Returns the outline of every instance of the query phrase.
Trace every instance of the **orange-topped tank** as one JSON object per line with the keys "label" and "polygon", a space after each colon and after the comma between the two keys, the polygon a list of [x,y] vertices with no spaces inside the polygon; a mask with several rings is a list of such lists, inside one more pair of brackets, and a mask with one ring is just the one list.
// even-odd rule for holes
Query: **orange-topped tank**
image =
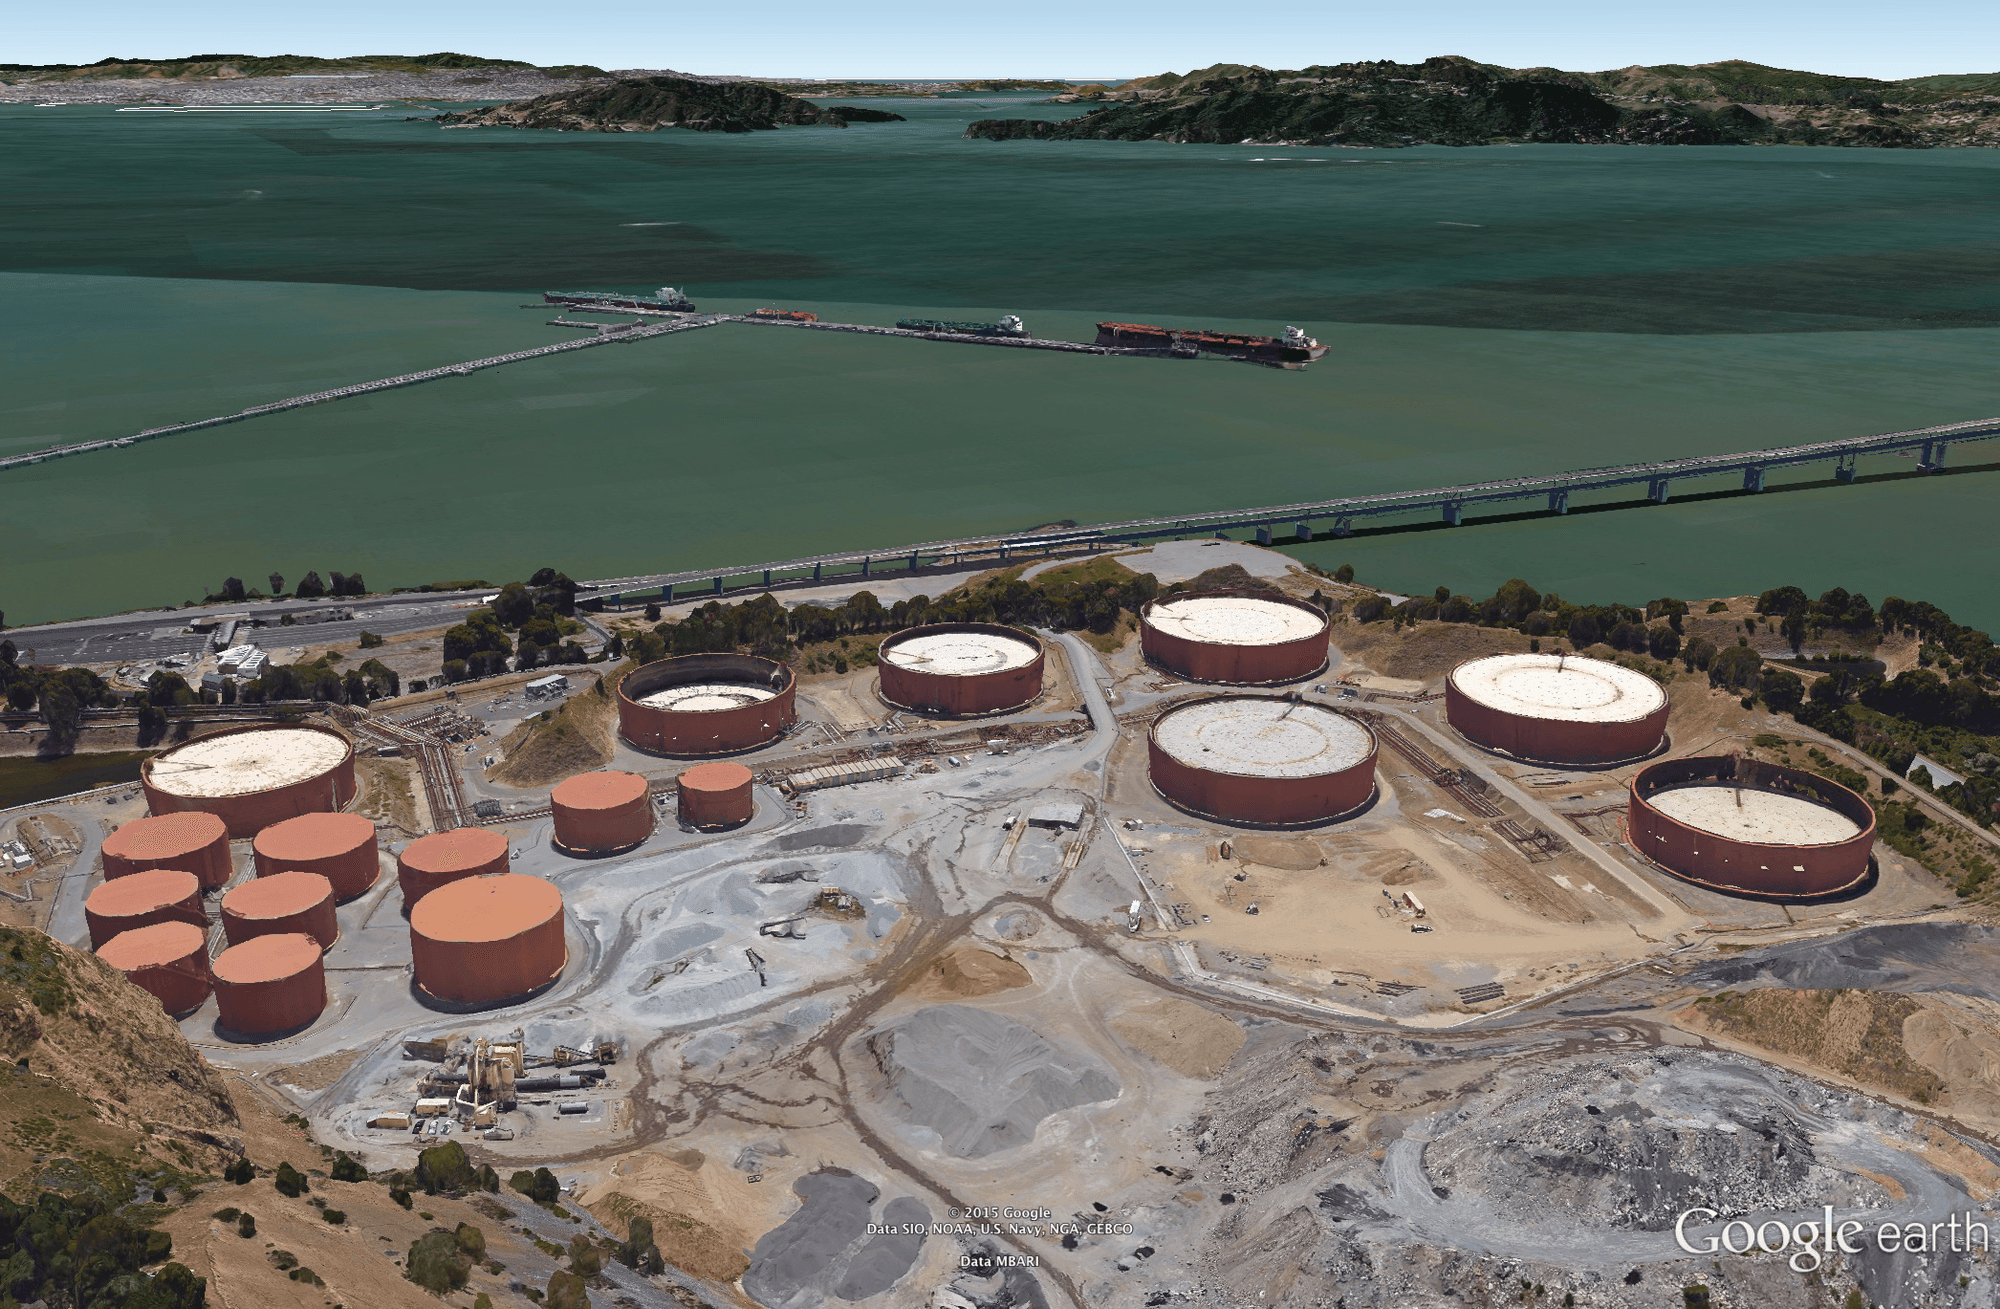
{"label": "orange-topped tank", "polygon": [[323,950],[331,948],[339,936],[332,885],[324,875],[290,869],[242,884],[225,893],[221,901],[224,932],[231,946],[265,935],[303,933],[313,938]]}
{"label": "orange-topped tank", "polygon": [[218,816],[204,812],[185,812],[142,818],[121,826],[103,841],[102,850],[106,880],[119,879],[150,868],[175,868],[194,873],[205,890],[225,885],[232,872],[227,824]]}
{"label": "orange-topped tank", "polygon": [[257,833],[253,843],[253,856],[259,878],[287,870],[314,872],[327,878],[338,900],[345,901],[361,894],[373,886],[380,872],[374,822],[356,813],[314,812],[277,822]]}
{"label": "orange-topped tank", "polygon": [[733,762],[711,762],[697,765],[681,773],[676,780],[681,821],[696,826],[730,826],[747,822],[754,812],[753,775],[747,767]]}
{"label": "orange-topped tank", "polygon": [[509,871],[509,840],[499,832],[479,827],[463,827],[430,833],[413,841],[397,856],[398,876],[406,911],[416,905],[425,895],[448,883],[464,878]]}
{"label": "orange-topped tank", "polygon": [[573,851],[596,853],[621,849],[643,842],[652,832],[653,818],[645,779],[630,772],[608,770],[573,776],[556,786],[550,795],[556,843]]}
{"label": "orange-topped tank", "polygon": [[204,929],[187,922],[169,920],[122,932],[95,951],[99,958],[124,973],[129,981],[154,995],[169,1014],[180,1016],[200,1007],[210,992],[211,980]]}
{"label": "orange-topped tank", "polygon": [[142,871],[98,886],[86,900],[85,915],[92,947],[97,948],[121,933],[161,922],[176,921],[205,925],[199,880],[194,873],[180,869],[157,868]]}
{"label": "orange-topped tank", "polygon": [[487,1004],[523,996],[550,983],[561,974],[567,958],[561,891],[544,879],[512,873],[456,880],[426,895],[411,911],[411,949],[417,984],[432,997],[456,1004]]}
{"label": "orange-topped tank", "polygon": [[302,1027],[319,1017],[327,1002],[321,949],[314,937],[301,933],[280,933],[260,936],[230,947],[214,960],[213,973],[221,1028],[245,1036],[268,1036]]}

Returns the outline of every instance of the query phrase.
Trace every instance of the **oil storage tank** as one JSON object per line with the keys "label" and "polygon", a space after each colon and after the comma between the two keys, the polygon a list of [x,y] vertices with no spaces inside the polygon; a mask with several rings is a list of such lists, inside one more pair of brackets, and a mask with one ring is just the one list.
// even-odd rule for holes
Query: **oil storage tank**
{"label": "oil storage tank", "polygon": [[332,885],[337,900],[346,901],[372,888],[380,874],[380,860],[374,823],[363,815],[344,813],[310,813],[273,824],[259,832],[253,842],[253,857],[259,878],[292,869],[320,874]]}
{"label": "oil storage tank", "polygon": [[214,959],[213,972],[219,1026],[228,1032],[249,1037],[267,1037],[301,1028],[318,1018],[325,1008],[327,996],[321,947],[313,936],[302,933],[275,933],[256,937],[231,946]]}
{"label": "oil storage tank", "polygon": [[145,761],[140,771],[149,809],[155,815],[189,811],[211,812],[224,820],[232,837],[249,838],[270,824],[305,813],[338,811],[354,798],[356,788],[352,747],[348,739],[330,728],[309,724],[279,724],[229,728],[199,736]]}
{"label": "oil storage tank", "polygon": [[698,827],[720,827],[737,825],[749,821],[754,811],[753,776],[748,768],[738,763],[715,761],[696,765],[682,772],[676,780],[680,821]]}
{"label": "oil storage tank", "polygon": [[92,948],[100,947],[118,934],[160,922],[181,921],[206,927],[199,880],[193,872],[157,867],[104,883],[91,892],[85,903],[85,916]]}
{"label": "oil storage tank", "polygon": [[453,881],[428,895],[411,911],[410,926],[413,964],[418,987],[437,1000],[460,1005],[484,1005],[522,997],[550,983],[561,974],[567,959],[561,892],[550,882],[521,874],[507,873]]}
{"label": "oil storage tank", "polygon": [[508,872],[510,864],[509,841],[502,833],[479,827],[463,827],[430,833],[410,843],[397,857],[398,877],[406,912],[438,887],[462,878]]}
{"label": "oil storage tank", "polygon": [[129,981],[154,995],[170,1015],[181,1016],[201,1006],[212,989],[204,928],[187,922],[169,920],[121,932],[95,951],[100,959],[123,972]]}
{"label": "oil storage tank", "polygon": [[322,951],[331,948],[339,936],[332,883],[322,874],[293,870],[260,877],[231,889],[220,900],[225,937],[231,945],[238,945],[260,936],[302,933],[314,939]]}
{"label": "oil storage tank", "polygon": [[1813,899],[1841,893],[1858,885],[1867,877],[1876,827],[1874,811],[1864,798],[1838,784],[1804,771],[1732,755],[1666,759],[1642,769],[1631,782],[1627,831],[1633,847],[1672,874],[1714,890],[1768,899]]}
{"label": "oil storage tank", "polygon": [[162,868],[181,869],[195,874],[204,890],[224,886],[232,874],[228,828],[222,819],[206,812],[187,812],[137,819],[120,827],[105,839],[101,848],[106,880],[121,879],[148,869]]}
{"label": "oil storage tank", "polygon": [[788,666],[766,658],[733,654],[699,654],[662,659],[633,671],[620,683],[618,704],[620,736],[635,748],[675,756],[698,757],[743,752],[771,743],[796,721],[794,676]]}
{"label": "oil storage tank", "polygon": [[1301,680],[1322,671],[1329,662],[1328,618],[1318,607],[1271,591],[1209,591],[1159,597],[1142,607],[1140,618],[1142,652],[1150,662],[1189,680],[1240,685],[1272,685]]}
{"label": "oil storage tank", "polygon": [[606,853],[639,844],[652,833],[653,817],[647,781],[636,774],[614,769],[572,776],[557,785],[550,794],[555,842],[568,850],[585,853]]}
{"label": "oil storage tank", "polygon": [[968,622],[925,625],[905,629],[882,641],[878,651],[881,699],[896,707],[926,714],[969,716],[993,714],[1023,708],[1041,694],[1045,660],[1042,642],[1029,632],[1004,625]]}
{"label": "oil storage tank", "polygon": [[1671,704],[1663,687],[1643,673],[1603,660],[1553,654],[1519,653],[1489,656],[1461,663],[1448,677],[1445,688],[1447,721],[1465,738],[1484,748],[1526,761],[1564,765],[1606,765],[1640,759],[1661,748]]}
{"label": "oil storage tank", "polygon": [[1282,827],[1313,825],[1352,813],[1367,804],[1375,793],[1376,740],[1365,725],[1324,705],[1289,698],[1219,695],[1173,706],[1156,720],[1148,737],[1150,777],[1156,790],[1171,803],[1198,815],[1229,823]]}

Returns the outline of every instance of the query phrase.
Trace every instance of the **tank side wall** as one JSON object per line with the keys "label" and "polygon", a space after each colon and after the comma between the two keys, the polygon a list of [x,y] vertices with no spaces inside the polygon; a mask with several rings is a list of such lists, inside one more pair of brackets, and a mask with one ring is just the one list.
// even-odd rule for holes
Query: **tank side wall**
{"label": "tank side wall", "polygon": [[230,945],[236,945],[259,936],[296,933],[311,936],[320,946],[322,952],[331,948],[339,939],[339,928],[333,900],[328,899],[295,913],[277,917],[246,917],[231,913],[225,905],[223,913],[223,925],[226,938]]}
{"label": "tank side wall", "polygon": [[493,859],[479,865],[456,871],[442,872],[411,867],[398,859],[398,879],[406,910],[413,907],[426,895],[442,886],[463,878],[508,872],[511,866],[508,852],[504,851]]}
{"label": "tank side wall", "polygon": [[322,858],[282,860],[268,857],[253,849],[256,876],[262,877],[293,870],[317,873],[326,877],[333,886],[336,899],[346,901],[371,889],[380,875],[381,867],[376,843],[372,840],[354,850]]}
{"label": "tank side wall", "polygon": [[1476,701],[1459,690],[1455,683],[1446,679],[1446,709],[1448,722],[1463,736],[1477,745],[1526,760],[1551,763],[1602,764],[1642,758],[1660,748],[1671,706],[1665,703],[1644,718],[1621,722],[1578,722],[1510,714]]}
{"label": "tank side wall", "polygon": [[215,986],[220,1024],[232,1031],[250,1036],[288,1031],[316,1020],[323,1011],[327,1000],[323,964],[315,959],[310,967],[290,977],[264,982],[236,985],[219,979]]}
{"label": "tank side wall", "polygon": [[[249,838],[271,824],[311,812],[338,812],[357,794],[352,744],[338,734],[322,728],[347,746],[340,762],[318,776],[269,790],[241,796],[217,797],[192,797],[170,794],[152,785],[149,770],[142,769],[142,786],[151,814],[193,811],[210,812],[223,819],[233,839]],[[219,732],[194,739],[207,739],[233,733]]]}
{"label": "tank side wall", "polygon": [[679,813],[683,821],[699,826],[714,826],[733,825],[748,821],[754,813],[754,799],[752,785],[747,782],[739,787],[722,790],[678,787]]}
{"label": "tank side wall", "polygon": [[[881,660],[878,670],[882,697],[892,705],[921,712],[954,715],[988,714],[1027,705],[1042,693],[1047,655],[1037,640],[1035,658],[1021,667],[967,676],[941,675]],[[1034,639],[1029,635],[998,625],[970,624],[946,624],[935,629],[944,633],[952,630],[986,632],[1020,641]],[[917,628],[908,630],[923,635],[933,629]]]}
{"label": "tank side wall", "polygon": [[1260,778],[1215,773],[1187,766],[1149,740],[1149,766],[1153,783],[1167,798],[1193,811],[1227,821],[1275,825],[1292,825],[1330,819],[1362,807],[1374,792],[1375,754],[1341,772],[1306,778]]}
{"label": "tank side wall", "polygon": [[226,833],[210,844],[198,850],[156,859],[131,859],[105,854],[103,858],[105,880],[112,880],[155,868],[177,869],[193,873],[204,889],[215,889],[227,883],[234,871]]}
{"label": "tank side wall", "polygon": [[555,979],[567,961],[562,916],[558,914],[507,941],[470,943],[437,941],[411,931],[412,958],[419,984],[436,998],[457,1003],[488,1003],[523,995]]}
{"label": "tank side wall", "polygon": [[86,905],[85,914],[92,950],[100,947],[119,933],[166,921],[183,921],[206,929],[208,923],[198,892],[180,902],[129,915],[98,915]]}
{"label": "tank side wall", "polygon": [[126,973],[128,979],[157,998],[166,1012],[172,1015],[184,1014],[200,1006],[210,993],[211,981],[205,957],[196,956],[172,964],[135,969]]}
{"label": "tank side wall", "polygon": [[[722,710],[678,713],[639,704],[628,688],[648,670],[640,668],[620,685],[618,707],[620,736],[639,749],[672,756],[697,757],[737,753],[762,746],[777,738],[796,721],[796,681],[788,676],[784,688],[770,699]],[[661,688],[649,679],[638,690],[639,696]],[[717,675],[727,675],[733,666],[717,661]]]}
{"label": "tank side wall", "polygon": [[1811,896],[1828,893],[1854,883],[1866,873],[1874,839],[1873,827],[1841,842],[1823,845],[1793,847],[1740,842],[1689,826],[1665,814],[1634,793],[1628,802],[1628,827],[1633,847],[1668,870],[1701,882],[1767,895]]}
{"label": "tank side wall", "polygon": [[650,794],[643,794],[631,802],[614,808],[581,810],[557,804],[552,805],[555,839],[560,844],[574,850],[597,851],[615,850],[642,842],[652,833],[653,813]]}

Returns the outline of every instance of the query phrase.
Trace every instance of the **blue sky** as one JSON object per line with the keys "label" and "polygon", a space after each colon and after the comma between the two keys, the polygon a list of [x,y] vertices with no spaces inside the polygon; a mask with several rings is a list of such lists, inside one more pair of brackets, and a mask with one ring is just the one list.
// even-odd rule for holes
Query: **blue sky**
{"label": "blue sky", "polygon": [[1143,5],[1044,0],[773,0],[699,5],[643,0],[550,5],[546,0],[488,0],[472,7],[365,0],[313,5],[251,0],[192,0],[179,6],[129,0],[58,4],[12,6],[0,61],[21,63],[89,62],[106,56],[161,57],[210,52],[322,54],[417,53],[449,49],[549,64],[570,62],[768,76],[937,77],[1008,76],[1138,76],[1229,61],[1284,68],[1365,58],[1415,59],[1451,52],[1494,63],[1596,70],[1641,63],[1695,63],[1736,57],[1796,69],[1888,78],[2000,69],[2000,5],[1991,0],[1825,1],[1807,6],[1687,0],[1667,6],[1449,0],[1355,4],[1348,0],[1151,0]]}

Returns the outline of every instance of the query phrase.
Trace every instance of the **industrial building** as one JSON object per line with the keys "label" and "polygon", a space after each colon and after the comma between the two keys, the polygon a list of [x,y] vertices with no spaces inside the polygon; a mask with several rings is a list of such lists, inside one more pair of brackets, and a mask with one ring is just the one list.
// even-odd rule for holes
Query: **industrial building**
{"label": "industrial building", "polygon": [[1632,847],[1669,872],[1710,889],[1768,899],[1803,900],[1839,894],[1860,884],[1868,875],[1876,826],[1873,807],[1851,790],[1808,772],[1733,755],[1668,759],[1643,768],[1631,781],[1627,829]]}
{"label": "industrial building", "polygon": [[682,772],[676,780],[680,821],[696,827],[729,827],[748,822],[754,814],[753,776],[749,769],[737,763],[716,761],[699,764]]}
{"label": "industrial building", "polygon": [[438,887],[468,877],[508,872],[510,861],[509,841],[504,835],[487,827],[463,827],[430,833],[410,843],[397,857],[398,879],[406,912]]}
{"label": "industrial building", "polygon": [[1148,662],[1189,680],[1236,685],[1276,685],[1306,679],[1325,669],[1329,661],[1328,617],[1316,606],[1275,593],[1258,591],[1212,591],[1159,598],[1145,605],[1140,614],[1141,648]]}
{"label": "industrial building", "polygon": [[180,869],[154,868],[102,883],[86,898],[84,912],[92,949],[96,949],[121,933],[161,922],[178,921],[206,926],[199,880],[194,873]]}
{"label": "industrial building", "polygon": [[223,819],[207,812],[184,812],[137,819],[118,828],[104,839],[101,850],[106,881],[122,879],[149,869],[180,869],[195,874],[204,890],[217,888],[227,883],[233,871],[229,843],[230,833]]}
{"label": "industrial building", "polygon": [[331,882],[319,873],[291,870],[253,879],[224,893],[220,904],[225,937],[231,945],[238,945],[260,936],[302,933],[314,939],[322,951],[330,949],[338,939],[340,931],[335,912],[335,896]]}
{"label": "industrial building", "polygon": [[1567,655],[1525,653],[1490,656],[1461,663],[1445,681],[1447,721],[1466,739],[1483,748],[1526,761],[1575,766],[1609,765],[1643,758],[1661,749],[1671,705],[1661,685],[1643,673],[1606,661]]}
{"label": "industrial building", "polygon": [[356,793],[353,750],[347,738],[330,728],[307,724],[258,725],[227,728],[191,739],[144,762],[140,776],[150,812],[155,815],[192,811],[212,813],[223,819],[232,838],[249,838],[276,822],[305,813],[339,811]]}
{"label": "industrial building", "polygon": [[1045,660],[1042,642],[1030,633],[1004,625],[968,622],[926,625],[905,629],[884,640],[878,650],[880,695],[891,706],[922,713],[955,716],[983,715],[1017,710],[1034,701],[1041,693]]}
{"label": "industrial building", "polygon": [[165,921],[125,931],[98,947],[95,953],[106,963],[124,973],[127,979],[159,1000],[166,1012],[177,1017],[190,1013],[206,1000],[212,985],[204,928],[185,921]]}
{"label": "industrial building", "polygon": [[345,813],[311,813],[273,824],[259,832],[253,841],[253,858],[259,878],[290,869],[321,874],[332,885],[336,899],[344,902],[369,890],[377,880],[381,867],[374,823],[364,816]]}
{"label": "industrial building", "polygon": [[567,961],[561,892],[551,883],[531,876],[507,873],[455,881],[426,896],[410,913],[412,959],[418,986],[432,998],[454,1005],[487,1005],[527,996],[559,977]]}
{"label": "industrial building", "polygon": [[278,933],[259,936],[228,948],[213,961],[213,977],[220,1029],[239,1036],[268,1038],[303,1027],[318,1018],[328,1003],[321,947],[312,936],[301,933]]}
{"label": "industrial building", "polygon": [[636,774],[612,769],[573,776],[558,784],[550,794],[555,844],[572,852],[595,854],[618,851],[641,843],[651,834],[654,820],[646,779]]}
{"label": "industrial building", "polygon": [[780,737],[796,720],[794,675],[786,665],[763,657],[731,654],[699,654],[664,659],[635,670],[619,684],[619,735],[634,748],[674,756],[698,757],[736,753],[761,747]]}
{"label": "industrial building", "polygon": [[567,677],[560,674],[552,674],[529,681],[522,689],[526,698],[536,700],[559,698],[568,693],[569,685]]}
{"label": "industrial building", "polygon": [[1328,821],[1359,810],[1374,797],[1377,746],[1373,733],[1360,723],[1325,706],[1289,697],[1221,696],[1200,699],[1171,708],[1157,719],[1148,736],[1150,780],[1168,802],[1197,815],[1226,823],[1279,827],[1305,826]]}

